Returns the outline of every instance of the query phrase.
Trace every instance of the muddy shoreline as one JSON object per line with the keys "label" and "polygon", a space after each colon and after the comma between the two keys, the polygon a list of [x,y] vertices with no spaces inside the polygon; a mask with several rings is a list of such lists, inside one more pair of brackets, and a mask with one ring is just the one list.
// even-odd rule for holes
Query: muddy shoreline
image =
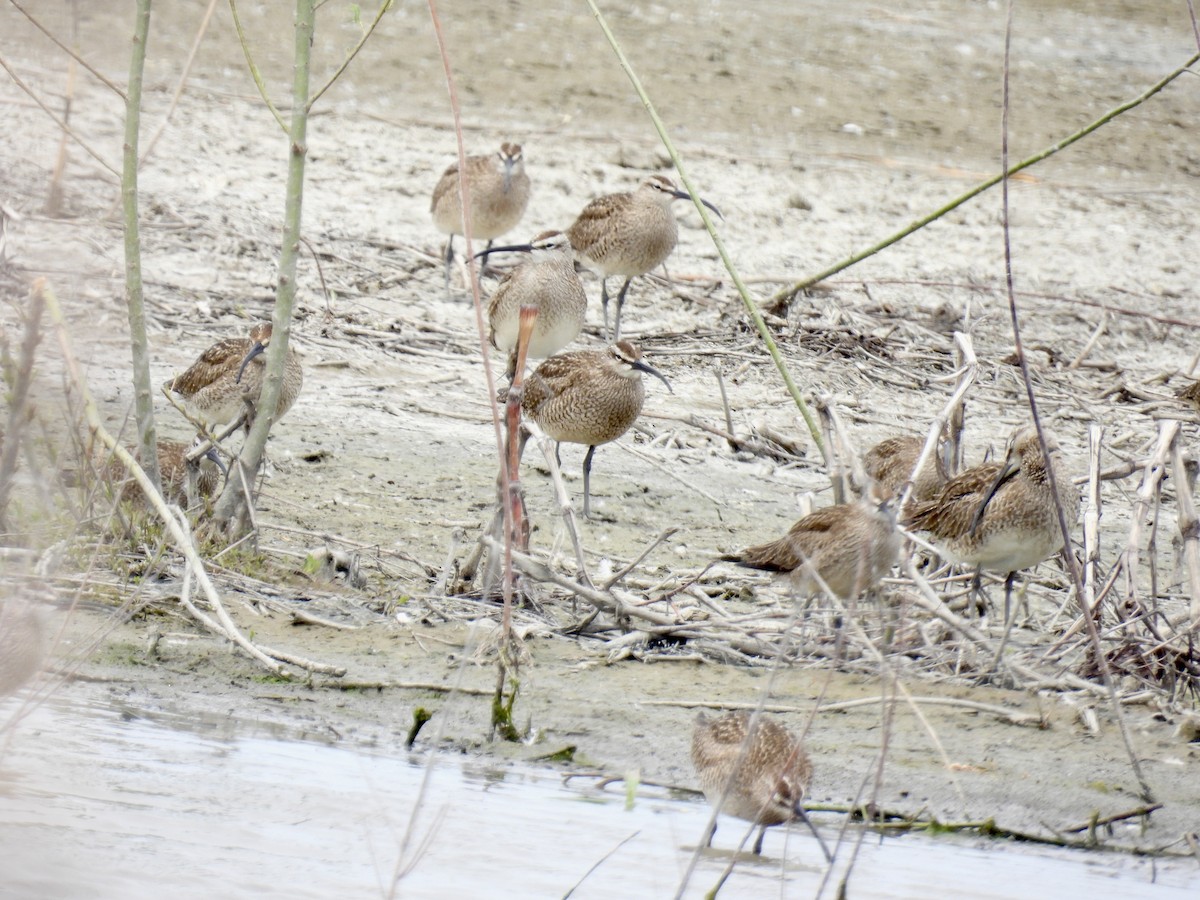
{"label": "muddy shoreline", "polygon": [[[236,620],[262,643],[346,667],[346,682],[494,688],[494,668],[470,661],[474,637],[495,613],[430,591],[490,513],[495,449],[477,338],[465,296],[445,297],[427,194],[455,150],[425,7],[403,3],[312,120],[304,229],[322,266],[305,258],[294,340],[306,367],[306,391],[271,439],[272,472],[259,514],[268,576],[247,579],[245,560],[218,574]],[[818,22],[780,2],[759,15],[730,3],[638,8],[613,20],[683,150],[691,175],[727,217],[721,232],[744,275],[762,296],[890,233],[996,169],[1003,14],[989,5],[944,2],[910,17],[851,2]],[[798,708],[785,720],[807,736],[817,769],[813,800],[850,802],[881,751],[881,704],[809,716],[812,706],[890,695],[889,681],[860,660],[836,660],[827,649],[777,673],[648,646],[612,665],[605,642],[562,638],[531,612],[517,718],[537,736],[529,745],[488,741],[488,699],[433,690],[280,683],[172,610],[178,570],[134,593],[134,567],[120,559],[81,579],[96,598],[156,601],[127,623],[86,604],[69,615],[56,663],[91,679],[60,688],[128,708],[273,724],[295,737],[399,749],[416,705],[436,712],[422,739],[502,759],[535,760],[571,745],[577,766],[692,786],[687,750],[694,709],[662,702],[753,703],[773,676],[770,702]],[[1193,78],[1012,184],[1014,260],[1038,389],[1076,472],[1086,472],[1086,425],[1103,423],[1111,440],[1107,463],[1138,456],[1155,436],[1154,412],[1106,391],[1123,381],[1168,394],[1191,367],[1196,335],[1198,163],[1183,126],[1200,114]],[[792,464],[740,453],[685,420],[724,421],[713,369],[722,368],[737,429],[765,428],[807,440],[695,214],[679,205],[681,244],[667,265],[675,283],[634,283],[624,323],[676,389],[672,396],[651,387],[641,430],[597,454],[592,498],[603,516],[584,531],[591,565],[608,572],[635,557],[667,524],[681,527],[638,571],[638,590],[699,572],[713,556],[783,532],[808,493],[829,502],[816,451]],[[828,392],[846,410],[860,448],[899,430],[920,432],[952,388],[953,331],[969,331],[983,366],[969,406],[968,455],[977,461],[1026,413],[1011,365],[998,195],[989,194],[797,301],[780,333],[789,365],[809,397]],[[156,383],[271,307],[286,147],[249,83],[226,10],[218,14],[181,103],[143,175],[144,240]],[[1045,719],[1041,729],[950,706],[895,706],[877,803],[950,821],[988,817],[1015,829],[1065,828],[1140,806],[1138,784],[1104,701],[1082,693],[1004,691],[898,658],[895,670],[912,695],[989,703]],[[524,142],[535,192],[521,235],[564,225],[591,196],[629,187],[663,159],[648,123],[586,14],[464,1],[446,19],[473,153],[512,137]],[[103,413],[118,427],[130,407],[115,180],[76,147],[65,170],[65,217],[40,212],[58,140],[53,124],[9,81],[0,95],[12,125],[0,168],[1,199],[24,215],[10,229],[2,296],[7,329],[37,274],[56,283]],[[1155,4],[1046,2],[1029,11],[1014,45],[1013,157],[1033,152],[1142,90],[1191,53],[1186,22]],[[1200,746],[1177,728],[1192,701],[1126,707],[1137,756],[1163,807],[1147,826],[1115,825],[1115,843],[1158,847],[1193,829],[1200,809]],[[165,3],[148,65],[150,120],[163,114],[200,10]],[[40,90],[61,91],[66,66],[11,7],[0,11],[0,48]],[[72,127],[118,159],[122,110],[101,87],[83,79],[72,104]],[[1029,624],[1014,637],[1015,652],[1037,654],[1066,591],[1062,572],[1043,564],[1031,588]],[[526,465],[537,552],[569,559],[548,482],[534,461]],[[299,573],[305,554],[324,543],[358,552],[367,583],[360,591]],[[121,17],[83,10],[80,35],[105,73],[123,81]],[[1104,554],[1111,563],[1128,532],[1132,482],[1105,485]],[[280,91],[289,65],[269,38],[283,24],[262,13],[248,23],[270,85]],[[729,608],[747,612],[789,604],[766,580],[746,577]],[[1172,548],[1158,546],[1163,603],[1185,603]],[[327,64],[355,34],[346,22],[321,27],[317,51]],[[37,385],[44,417],[63,407],[53,354]],[[296,624],[287,607],[316,611],[354,630]],[[563,451],[568,489],[580,493],[578,447]],[[69,28],[68,4],[45,4],[48,25]],[[160,409],[165,435],[186,438],[186,424]],[[1065,368],[1101,325],[1102,335],[1077,369]],[[549,597],[554,621],[566,621],[569,598]],[[599,346],[595,305],[581,346]]]}

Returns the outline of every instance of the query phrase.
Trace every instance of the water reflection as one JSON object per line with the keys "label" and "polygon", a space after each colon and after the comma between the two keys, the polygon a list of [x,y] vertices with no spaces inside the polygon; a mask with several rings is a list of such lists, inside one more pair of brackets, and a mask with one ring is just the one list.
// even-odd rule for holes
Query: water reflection
{"label": "water reflection", "polygon": [[[74,898],[202,897],[373,897],[385,894],[424,772],[423,758],[396,750],[389,754],[282,737],[223,715],[200,720],[57,700],[36,710],[12,735],[0,758],[0,845],[5,849],[0,896]],[[428,837],[427,847],[401,885],[399,896],[561,897],[611,851],[573,897],[672,897],[707,817],[707,806],[670,799],[641,799],[627,812],[620,794],[591,794],[577,782],[567,789],[552,774],[447,756],[437,758],[413,845]],[[1152,863],[1102,855],[1034,852],[1017,847],[868,837],[855,867],[852,895],[925,898],[936,883],[938,896],[1061,896],[1124,897],[1151,888]],[[781,895],[812,897],[823,873],[818,849],[801,830],[769,832],[764,859],[742,862],[721,897]],[[713,853],[705,856],[687,896],[700,896],[711,887],[740,835],[739,822],[724,820]],[[1154,897],[1196,897],[1200,882],[1194,868],[1158,866]],[[0,722],[7,720],[15,698],[0,706]]]}

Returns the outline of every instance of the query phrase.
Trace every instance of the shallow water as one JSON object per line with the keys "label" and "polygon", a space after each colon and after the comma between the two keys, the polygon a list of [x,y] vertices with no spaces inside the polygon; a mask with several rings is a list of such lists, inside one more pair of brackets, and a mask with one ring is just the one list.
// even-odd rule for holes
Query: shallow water
{"label": "shallow water", "polygon": [[[163,897],[239,896],[368,897],[385,895],[422,781],[425,756],[364,750],[272,735],[254,723],[225,718],[200,721],[59,699],[39,708],[10,733],[0,761],[0,844],[4,849],[0,896],[27,898]],[[641,798],[627,811],[621,793],[597,793],[579,779],[566,786],[550,772],[493,766],[459,756],[437,755],[413,843],[429,842],[399,887],[399,896],[560,897],[584,878],[574,897],[672,896],[707,819],[706,805],[663,797]],[[1196,897],[1200,887],[1195,865],[1164,865],[1108,855],[1035,851],[1010,845],[867,837],[854,869],[852,896],[927,897],[933,884],[938,896]],[[764,859],[742,862],[721,896],[814,896],[824,868],[810,834],[776,829],[768,835]],[[741,831],[738,822],[726,820],[691,882],[687,896],[700,896],[713,885]],[[827,840],[832,841],[837,820],[817,817]],[[840,869],[851,858],[848,845],[838,851]],[[12,700],[0,707],[0,722],[15,708]]]}

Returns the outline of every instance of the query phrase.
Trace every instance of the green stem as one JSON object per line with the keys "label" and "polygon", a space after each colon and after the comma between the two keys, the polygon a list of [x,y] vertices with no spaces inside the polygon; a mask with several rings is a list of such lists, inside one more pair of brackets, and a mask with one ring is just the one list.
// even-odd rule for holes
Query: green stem
{"label": "green stem", "polygon": [[238,539],[249,528],[246,485],[252,484],[259,467],[278,404],[290,339],[290,329],[296,294],[296,279],[301,240],[302,206],[307,148],[306,139],[311,48],[315,25],[314,0],[296,0],[292,114],[289,132],[289,160],[283,232],[271,340],[266,352],[264,382],[253,425],[225,488],[214,509],[214,520],[222,526],[228,539]]}
{"label": "green stem", "polygon": [[798,293],[846,269],[896,243],[999,183],[1005,178],[1041,162],[1092,133],[1120,115],[1136,107],[1162,90],[1172,81],[1186,72],[1200,59],[1199,52],[1135,98],[1111,110],[1090,124],[979,184],[937,209],[870,247],[847,258],[814,275],[805,278],[781,290],[770,298],[772,304],[788,301]]}
{"label": "green stem", "polygon": [[349,53],[341,65],[326,82],[308,101],[309,112],[318,100],[333,84],[342,74],[357,55],[365,43],[372,35],[385,13],[392,7],[394,0],[385,0],[381,6],[370,26],[358,42]]}
{"label": "green stem", "polygon": [[149,357],[143,291],[140,245],[138,192],[138,147],[143,76],[152,0],[138,0],[128,83],[123,151],[122,196],[124,223],[125,291],[130,331],[132,364],[139,453],[143,469],[156,490],[160,489],[160,482],[153,400],[149,368]]}
{"label": "green stem", "polygon": [[[260,72],[252,57],[248,42],[237,9],[236,0],[229,0],[231,12],[236,31],[250,72],[264,102],[282,130],[286,133],[289,129],[282,116],[271,100]],[[303,105],[307,105],[307,95],[303,99]]]}
{"label": "green stem", "polygon": [[745,307],[783,379],[788,391],[805,421],[814,442],[828,465],[829,458],[821,438],[818,425],[801,395],[779,351],[776,343],[748,289],[742,280],[704,205],[699,201],[699,196],[684,169],[679,155],[649,96],[623,52],[615,36],[593,0],[588,0],[588,5],[647,111],[685,187],[690,195],[719,254],[737,289]]}

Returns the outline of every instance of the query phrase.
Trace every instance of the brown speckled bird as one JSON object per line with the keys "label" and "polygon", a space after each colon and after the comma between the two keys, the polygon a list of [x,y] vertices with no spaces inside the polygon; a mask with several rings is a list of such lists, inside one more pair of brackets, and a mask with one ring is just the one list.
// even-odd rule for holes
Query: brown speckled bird
{"label": "brown speckled bird", "polygon": [[[188,463],[187,456],[192,448],[186,443],[170,440],[159,440],[157,446],[157,454],[163,495],[168,503],[188,504],[187,491],[190,465],[195,470],[196,492],[201,499],[212,498],[220,486],[225,468],[214,447],[193,464]],[[121,500],[135,500],[141,496],[141,491],[126,471],[119,459],[111,458],[106,468],[106,480],[113,485],[122,485],[120,494]]]}
{"label": "brown speckled bird", "polygon": [[46,651],[46,628],[40,611],[35,604],[18,595],[14,594],[5,598],[0,605],[0,698],[14,692],[37,673],[41,667]]}
{"label": "brown speckled bird", "polygon": [[[888,497],[898,497],[904,485],[911,477],[925,443],[925,438],[913,436],[898,436],[883,440],[869,449],[862,460],[866,473]],[[910,500],[927,500],[935,496],[948,479],[942,459],[935,449],[914,480]]]}
{"label": "brown speckled bird", "polygon": [[[466,169],[473,238],[486,240],[489,248],[493,240],[515,227],[523,216],[530,197],[530,181],[524,167],[523,149],[519,144],[504,142],[497,153],[466,157]],[[434,188],[430,209],[435,226],[448,237],[444,259],[446,284],[449,290],[454,235],[464,235],[458,162],[454,162],[446,169]]]}
{"label": "brown speckled bird", "polygon": [[[1006,573],[1006,607],[1016,572],[1036,565],[1063,548],[1063,540],[1044,458],[1034,425],[1016,428],[1009,441],[1004,462],[984,464],[967,470],[950,480],[932,500],[911,504],[904,525],[924,533],[950,562]],[[1061,505],[1068,525],[1073,525],[1079,516],[1080,495],[1064,466],[1059,441],[1049,430],[1043,430]]]}
{"label": "brown speckled bird", "polygon": [[[761,826],[752,852],[760,855],[766,828],[799,820],[808,821],[801,806],[812,779],[812,765],[802,742],[774,720],[760,714],[753,726],[750,712],[736,711],[709,720],[703,713],[698,715],[692,738],[691,756],[705,796],[716,807],[728,785],[728,792],[717,810]],[[704,845],[710,846],[716,830],[715,823]],[[742,745],[748,742],[744,755]]]}
{"label": "brown speckled bird", "polygon": [[[167,388],[181,397],[194,416],[209,424],[222,424],[234,421],[249,405],[256,406],[261,395],[265,372],[265,360],[261,355],[269,344],[272,336],[272,324],[260,322],[251,329],[248,338],[230,338],[219,341],[206,349],[186,372],[168,381]],[[290,347],[286,360],[275,420],[281,419],[295,402],[303,383],[303,373],[298,357]]]}
{"label": "brown speckled bird", "polygon": [[1176,392],[1175,396],[1192,407],[1198,412],[1200,412],[1200,381],[1195,381]]}
{"label": "brown speckled bird", "polygon": [[821,508],[798,520],[782,538],[721,557],[744,566],[790,574],[793,585],[800,595],[811,596],[823,590],[822,581],[838,598],[849,599],[874,586],[894,565],[902,539],[895,526],[895,514],[888,505],[864,498],[858,501]]}
{"label": "brown speckled bird", "polygon": [[520,308],[525,305],[537,306],[538,314],[528,348],[528,357],[541,359],[555,354],[578,336],[585,322],[587,298],[582,283],[575,271],[573,253],[566,235],[556,231],[547,231],[537,236],[530,244],[492,250],[528,250],[533,257],[516,267],[501,281],[491,299],[488,310],[491,345],[509,353],[508,374],[511,380],[514,371]]}
{"label": "brown speckled bird", "polygon": [[641,411],[644,399],[643,371],[659,378],[670,389],[670,384],[660,372],[641,360],[641,352],[629,342],[621,341],[604,350],[570,352],[549,358],[538,366],[525,382],[522,407],[525,414],[535,421],[544,433],[556,441],[588,445],[583,464],[584,492],[584,517],[590,519],[590,470],[596,446],[615,440],[630,428]]}
{"label": "brown speckled bird", "polygon": [[[602,304],[605,332],[608,333],[608,305],[607,280],[611,275],[624,276],[625,280],[616,300],[615,322],[612,334],[614,342],[620,339],[621,310],[632,278],[647,273],[664,262],[676,246],[678,238],[678,225],[670,204],[675,200],[689,198],[689,193],[678,189],[670,178],[662,175],[650,175],[634,191],[604,195],[590,202],[566,232],[579,260],[600,274],[602,281]],[[719,216],[718,209],[706,200],[700,201]]]}

